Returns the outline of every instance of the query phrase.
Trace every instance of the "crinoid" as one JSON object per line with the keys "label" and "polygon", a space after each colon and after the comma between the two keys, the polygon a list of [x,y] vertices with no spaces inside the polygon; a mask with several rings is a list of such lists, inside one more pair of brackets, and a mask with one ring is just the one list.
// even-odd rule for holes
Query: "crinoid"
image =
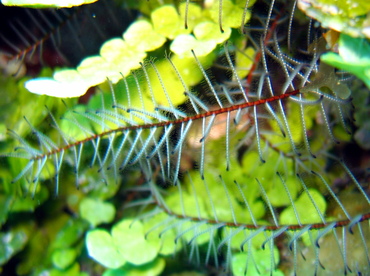
{"label": "crinoid", "polygon": [[[315,275],[370,274],[369,195],[364,183],[356,178],[346,160],[336,150],[342,139],[349,139],[351,132],[352,95],[344,74],[321,62],[320,55],[326,50],[321,28],[311,20],[296,14],[296,4],[288,1],[259,1],[248,11],[249,2],[237,3],[241,16],[238,24],[232,24],[227,8],[231,2],[219,1],[209,11],[212,26],[217,26],[217,39],[230,31],[229,41],[218,44],[205,55],[205,46],[211,39],[194,27],[197,18],[191,21],[200,7],[190,2],[182,3],[180,14],[202,47],[192,41],[194,47],[180,57],[177,40],[190,42],[188,34],[173,34],[171,46],[165,45],[154,53],[158,57],[171,50],[176,53],[157,60],[147,59],[135,70],[111,79],[100,85],[101,92],[92,97],[88,106],[79,105],[64,113],[61,120],[48,108],[49,127],[35,127],[25,119],[32,132],[27,139],[13,131],[8,131],[20,144],[14,152],[4,155],[10,160],[26,159],[24,166],[13,180],[37,198],[43,182],[54,182],[56,195],[73,172],[77,188],[90,190],[92,183],[105,182],[107,186],[121,185],[122,191],[113,200],[118,208],[125,206],[119,221],[113,226],[111,235],[117,244],[113,256],[119,255],[116,262],[104,259],[101,240],[109,234],[98,227],[87,232],[86,243],[90,256],[108,268],[124,270],[125,261],[139,266],[160,257],[175,255],[207,268],[240,275]],[[130,247],[126,236],[137,238],[136,248]],[[334,184],[339,178],[346,179],[345,187],[338,188]],[[137,175],[135,183],[128,181]],[[154,27],[158,24],[152,15]],[[108,60],[101,49],[101,56]]]}

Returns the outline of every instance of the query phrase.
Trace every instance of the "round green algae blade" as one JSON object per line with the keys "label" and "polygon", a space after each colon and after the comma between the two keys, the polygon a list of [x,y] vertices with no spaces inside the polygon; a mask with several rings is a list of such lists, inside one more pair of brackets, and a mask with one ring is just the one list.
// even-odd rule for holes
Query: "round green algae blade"
{"label": "round green algae blade", "polygon": [[105,267],[114,269],[123,266],[126,262],[126,258],[117,250],[116,242],[112,236],[106,230],[100,229],[95,229],[88,232],[86,238],[86,243],[89,256],[98,262]]}
{"label": "round green algae blade", "polygon": [[133,221],[129,219],[125,219],[118,223],[113,226],[112,231],[112,236],[117,247],[122,257],[132,264],[137,265],[141,265],[149,262],[155,259],[160,249],[160,240],[149,240],[145,239],[145,235],[144,228],[141,222],[137,221]]}
{"label": "round green algae blade", "polygon": [[114,220],[115,212],[115,208],[113,204],[108,202],[105,202],[99,199],[87,198],[85,198],[81,201],[80,206],[80,213],[81,217],[87,220],[92,226],[96,226],[102,223],[109,223]]}

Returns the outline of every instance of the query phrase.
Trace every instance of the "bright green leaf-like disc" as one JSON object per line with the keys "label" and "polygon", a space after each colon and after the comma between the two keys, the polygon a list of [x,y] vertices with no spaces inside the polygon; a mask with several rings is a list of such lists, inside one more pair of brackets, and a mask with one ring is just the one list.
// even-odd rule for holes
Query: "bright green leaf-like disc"
{"label": "bright green leaf-like disc", "polygon": [[133,220],[125,219],[115,225],[112,229],[112,235],[115,243],[122,257],[129,262],[135,265],[141,265],[149,262],[155,259],[158,253],[160,248],[160,244],[159,240],[146,240],[144,236],[145,235],[143,225],[138,221],[133,222]]}
{"label": "bright green leaf-like disc", "polygon": [[[321,193],[314,189],[307,189],[315,204],[314,206],[308,194],[305,191],[294,203],[295,207],[299,217],[301,223],[304,224],[317,223],[322,221],[318,211],[324,216],[326,210],[327,204],[324,198]],[[293,207],[290,206],[283,210],[280,216],[280,223],[284,225],[298,224]],[[316,206],[318,209],[317,211]]]}
{"label": "bright green leaf-like disc", "polygon": [[112,38],[104,43],[100,49],[100,54],[106,61],[111,62],[115,60],[120,54],[122,51],[126,52],[130,50],[130,48],[126,42],[123,39],[119,38]]}
{"label": "bright green leaf-like disc", "polygon": [[152,12],[151,17],[155,31],[164,36],[172,40],[176,37],[181,34],[186,34],[190,33],[190,29],[185,29],[184,22],[180,17],[180,16],[174,6],[169,5],[165,5]]}
{"label": "bright green leaf-like disc", "polygon": [[112,268],[114,269],[123,266],[126,262],[125,258],[120,253],[116,248],[117,243],[107,231],[100,229],[95,229],[88,232],[86,238],[86,243],[88,252],[90,257],[91,257],[101,264],[108,268]]}
{"label": "bright green leaf-like disc", "polygon": [[[203,78],[203,75],[194,58],[192,57],[181,57],[177,55],[175,55],[170,58],[175,65],[186,85],[191,86],[195,85],[200,82]],[[213,61],[215,57],[215,55],[208,55],[205,57],[198,57],[201,63],[204,67],[209,67],[210,65]]]}
{"label": "bright green leaf-like disc", "polygon": [[189,34],[180,35],[175,38],[170,47],[171,51],[172,51],[182,57],[192,57],[191,49],[193,50],[197,57],[206,56],[215,49],[216,45],[223,42],[229,38],[231,34],[231,29],[226,27],[223,34],[215,23],[209,21],[205,21],[200,23],[194,27],[194,36]]}
{"label": "bright green leaf-like disc", "polygon": [[19,6],[23,7],[40,8],[69,8],[75,6],[79,6],[85,4],[93,3],[97,1],[98,0],[35,0],[37,1],[31,0],[2,0],[2,4],[6,6]]}
{"label": "bright green leaf-like disc", "polygon": [[87,89],[91,86],[88,83],[83,81],[84,80],[73,82],[60,82],[50,78],[39,78],[27,81],[25,84],[26,89],[32,93],[42,95],[46,95],[54,97],[66,98],[73,97],[78,97],[86,93]]}
{"label": "bright green leaf-like disc", "polygon": [[[164,213],[159,213],[143,223],[145,233],[150,233],[146,236],[148,240],[159,240],[160,244],[161,244],[159,253],[162,255],[172,255],[176,252],[183,248],[183,244],[180,242],[175,242],[177,234],[175,230],[171,229],[162,233],[163,228],[155,227],[158,223],[165,220],[170,219],[168,215]],[[161,235],[159,239],[160,233]]]}
{"label": "bright green leaf-like disc", "polygon": [[224,28],[224,32],[222,33],[218,27],[219,26],[215,23],[210,21],[205,21],[195,26],[194,31],[193,31],[196,38],[203,41],[213,41],[217,44],[219,44],[225,41],[230,37],[231,33],[231,29],[229,28]]}
{"label": "bright green leaf-like disc", "polygon": [[80,204],[80,211],[81,217],[85,219],[90,222],[91,225],[94,226],[98,225],[102,223],[107,223],[111,222],[114,218],[115,214],[115,209],[112,203],[104,202],[98,199],[86,198],[84,198]]}
{"label": "bright green leaf-like disc", "polygon": [[172,43],[170,47],[171,51],[183,57],[191,57],[193,56],[191,50],[195,51],[196,56],[205,56],[211,52],[216,46],[217,45],[215,41],[211,40],[207,41],[201,41],[197,40],[194,36],[190,35],[178,35]]}
{"label": "bright green leaf-like disc", "polygon": [[[81,119],[79,123],[79,125],[73,124],[71,124],[71,120],[73,121],[75,118],[73,113],[71,112],[67,112],[63,117],[64,119],[60,122],[59,126],[61,130],[66,135],[69,137],[73,137],[76,139],[85,139],[86,137],[86,133],[80,130],[82,128],[87,131],[92,131],[92,122],[90,121],[86,118]],[[86,106],[81,105],[77,105],[74,107],[74,111],[82,113],[86,112]]]}
{"label": "bright green leaf-like disc", "polygon": [[105,81],[107,76],[109,76],[109,72],[111,71],[111,64],[106,61],[103,57],[99,56],[90,56],[92,57],[85,58],[80,64],[77,68],[77,72],[82,76],[82,79],[88,82],[92,85],[96,85]]}
{"label": "bright green leaf-like disc", "polygon": [[[182,2],[179,6],[179,10],[181,18],[184,23],[186,19],[187,25],[189,30],[193,30],[194,26],[203,20],[204,20],[204,16],[202,16],[202,10],[200,6],[196,4],[192,3],[188,3]],[[187,15],[186,12],[186,7],[188,6]]]}
{"label": "bright green leaf-like disc", "polygon": [[76,70],[72,69],[63,69],[59,71],[57,71],[54,75],[54,80],[55,80],[62,83],[73,83],[81,81],[81,77],[79,73]]}
{"label": "bright green leaf-like disc", "polygon": [[165,43],[166,39],[163,35],[155,32],[151,23],[147,21],[143,20],[139,20],[132,24],[130,26],[126,31],[123,36],[126,43],[134,48],[139,51],[152,51],[160,47]]}
{"label": "bright green leaf-like disc", "polygon": [[[160,82],[158,77],[153,67],[149,66],[148,65],[147,70],[153,92],[157,105],[169,107],[172,105],[176,106],[182,104],[186,99],[185,93],[179,93],[179,91],[183,92],[182,90],[184,89],[176,73],[172,68],[167,60],[161,60],[157,62],[156,61],[155,66],[158,72],[162,77],[162,82]],[[150,90],[146,87],[142,90],[148,95],[150,95]],[[152,101],[148,100],[147,106],[152,105],[154,109]],[[163,89],[162,84],[166,88],[166,93]],[[196,72],[192,72],[196,77]]]}
{"label": "bright green leaf-like disc", "polygon": [[136,48],[136,46],[131,46],[123,40],[118,38],[114,38],[104,43],[101,48],[100,53],[101,57],[105,59],[109,65],[109,68],[99,69],[101,75],[105,76],[104,81],[107,77],[114,83],[115,83],[122,78],[121,74],[125,76],[129,74],[132,69],[136,69],[140,67],[140,62],[146,57],[146,53]]}
{"label": "bright green leaf-like disc", "polygon": [[[234,4],[232,1],[228,0],[222,0],[222,13],[221,18],[222,22],[221,22],[223,30],[224,29],[228,27],[235,28],[239,28],[242,24],[242,20],[244,11],[244,8]],[[221,0],[216,0],[213,4],[210,10],[209,9],[210,16],[215,23],[219,24],[219,1]],[[244,19],[244,24],[249,20],[251,15],[249,11],[248,10]],[[220,29],[218,24],[218,29]]]}
{"label": "bright green leaf-like disc", "polygon": [[[273,184],[269,190],[267,192],[268,197],[271,203],[274,207],[278,207],[290,205],[291,203],[290,199],[281,181],[278,177],[274,177],[276,178],[271,179],[272,184]],[[288,176],[284,176],[284,181],[288,191],[293,201],[296,197],[298,192],[298,188],[296,184],[296,178],[294,174]]]}
{"label": "bright green leaf-like disc", "polygon": [[52,255],[52,261],[55,267],[62,269],[66,269],[68,267],[73,263],[76,258],[77,254],[76,250],[72,248],[67,248],[69,249],[64,249],[56,250]]}
{"label": "bright green leaf-like disc", "polygon": [[[232,267],[233,275],[238,276],[251,276],[258,275],[265,276],[272,275],[277,276],[281,276],[285,275],[279,270],[270,271],[271,265],[271,251],[268,246],[265,250],[261,249],[257,250],[253,250],[253,256],[255,263],[246,260],[250,257],[249,253],[239,253],[234,255],[232,259]],[[275,247],[273,247],[273,251],[274,259],[275,264],[279,263],[279,250]],[[246,264],[248,264],[247,274],[246,272]]]}

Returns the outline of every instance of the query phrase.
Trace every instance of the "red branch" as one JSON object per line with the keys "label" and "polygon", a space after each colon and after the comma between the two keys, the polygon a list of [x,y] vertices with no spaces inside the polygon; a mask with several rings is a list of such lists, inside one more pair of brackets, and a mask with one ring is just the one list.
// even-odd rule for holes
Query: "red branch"
{"label": "red branch", "polygon": [[296,90],[279,95],[276,95],[265,99],[261,99],[251,102],[246,102],[241,104],[233,105],[229,107],[222,108],[191,116],[175,120],[170,120],[162,122],[153,123],[147,124],[126,126],[113,129],[97,134],[90,136],[86,138],[67,145],[33,157],[29,160],[35,160],[33,161],[44,159],[45,157],[49,157],[66,150],[93,140],[113,133],[124,132],[131,130],[148,129],[163,127],[171,125],[178,125],[187,122],[209,117],[214,115],[218,115],[254,106],[262,105],[266,103],[273,102],[287,98],[291,96],[297,95],[301,91],[298,89]]}

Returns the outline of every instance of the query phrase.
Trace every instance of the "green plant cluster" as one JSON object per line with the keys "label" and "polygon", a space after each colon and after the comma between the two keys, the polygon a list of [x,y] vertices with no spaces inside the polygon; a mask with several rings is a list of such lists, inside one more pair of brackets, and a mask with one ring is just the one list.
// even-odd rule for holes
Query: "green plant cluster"
{"label": "green plant cluster", "polygon": [[[171,40],[170,51],[175,54],[171,59],[175,64],[180,63],[179,68],[185,70],[195,63],[191,50],[199,57],[204,65],[211,64],[213,61],[211,52],[220,44],[230,38],[233,28],[238,28],[242,23],[240,19],[243,12],[242,3],[235,3],[228,0],[223,2],[226,19],[223,23],[223,33],[219,28],[217,23],[218,17],[217,3],[213,3],[210,7],[202,10],[198,5],[191,3],[181,3],[177,9],[172,5],[161,6],[152,11],[149,18],[141,17],[129,26],[121,38],[114,38],[105,42],[101,47],[99,55],[85,58],[76,69],[62,69],[55,72],[52,78],[37,78],[26,82],[26,88],[33,93],[65,98],[70,97],[79,97],[86,93],[88,88],[103,83],[108,79],[113,83],[130,74],[132,70],[138,69],[148,53],[160,48],[167,40]],[[198,79],[199,71],[183,73],[185,84],[194,85]],[[187,14],[191,15],[187,19],[187,27],[184,23]],[[245,21],[249,20],[250,14],[246,14]],[[230,13],[234,16],[226,16]],[[154,74],[148,77],[153,78]],[[163,50],[160,55],[163,56]]]}

